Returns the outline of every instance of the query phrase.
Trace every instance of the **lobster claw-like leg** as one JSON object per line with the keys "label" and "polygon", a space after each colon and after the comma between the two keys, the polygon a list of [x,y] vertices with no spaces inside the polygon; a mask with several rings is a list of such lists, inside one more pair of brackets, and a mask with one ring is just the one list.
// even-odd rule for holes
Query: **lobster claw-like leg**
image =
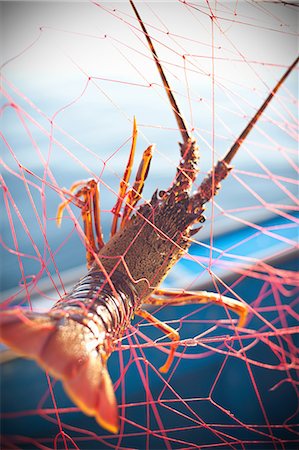
{"label": "lobster claw-like leg", "polygon": [[[100,222],[100,210],[99,203],[100,205],[98,185],[97,180],[91,179],[92,180],[79,181],[73,184],[70,189],[71,194],[75,193],[73,198],[71,198],[61,203],[58,208],[56,220],[58,226],[60,226],[64,209],[71,202],[75,203],[81,210],[82,217],[86,239],[86,253],[87,267],[90,268],[94,260],[94,253],[97,254],[104,244]],[[74,192],[81,186],[83,186],[76,192]],[[95,229],[95,235],[93,234]]]}
{"label": "lobster claw-like leg", "polygon": [[158,368],[161,373],[167,373],[173,361],[175,351],[178,346],[178,342],[180,338],[179,333],[171,327],[165,323],[161,321],[146,311],[141,309],[136,312],[136,314],[145,319],[159,329],[165,334],[175,343],[171,346],[169,355],[165,363],[162,367]]}
{"label": "lobster claw-like leg", "polygon": [[[228,309],[239,315],[238,327],[242,327],[245,325],[248,312],[247,306],[238,300],[234,299],[214,293],[205,291],[198,291],[190,292],[182,290],[180,291],[170,291],[162,289],[156,289],[154,295],[148,298],[144,303],[159,306],[165,305],[170,306],[181,306],[190,304],[213,303]],[[175,352],[179,344],[178,342],[180,338],[178,332],[165,323],[156,318],[146,311],[140,309],[136,314],[147,320],[162,331],[164,333],[173,341],[167,361],[159,370],[164,373],[168,371],[172,363]]]}
{"label": "lobster claw-like leg", "polygon": [[245,325],[248,312],[248,308],[246,304],[238,300],[216,293],[204,291],[190,291],[178,290],[170,291],[162,289],[156,289],[154,295],[148,298],[145,303],[153,305],[181,306],[191,304],[213,303],[228,309],[239,316],[238,327],[242,327]]}

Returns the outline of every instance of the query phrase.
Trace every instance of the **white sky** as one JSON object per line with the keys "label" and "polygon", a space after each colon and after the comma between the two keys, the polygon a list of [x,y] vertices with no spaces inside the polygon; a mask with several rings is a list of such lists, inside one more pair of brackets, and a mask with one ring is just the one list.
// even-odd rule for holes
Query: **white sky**
{"label": "white sky", "polygon": [[[22,70],[24,74],[37,75],[45,70],[49,77],[57,72],[57,66],[62,71],[70,69],[66,55],[70,56],[87,71],[96,75],[111,75],[119,70],[118,62],[113,53],[111,39],[118,39],[130,46],[139,48],[134,31],[140,36],[138,25],[128,1],[110,2],[99,2],[102,8],[88,2],[9,2],[1,2],[1,35],[3,60],[6,61],[20,53],[38,37],[40,27],[44,28],[39,41],[9,65],[9,72]],[[239,51],[248,59],[288,65],[298,50],[298,42],[294,34],[298,28],[298,15],[294,9],[261,2],[249,4],[245,1],[233,1],[213,2],[218,6],[213,10],[219,17],[220,30],[215,26],[215,46],[219,45],[227,49],[227,58],[230,54],[235,58]],[[149,32],[167,46],[171,46],[177,52],[182,44],[188,53],[196,54],[198,52],[211,56],[211,24],[206,1],[195,2],[199,11],[188,9],[178,2],[172,1],[164,2],[137,2],[144,21],[149,24]],[[163,33],[167,30],[172,34],[182,36],[187,39],[177,39],[178,46]],[[125,20],[137,28],[134,30],[121,20]],[[138,55],[135,54],[134,62],[138,66]],[[125,68],[129,65],[122,67],[122,74],[126,76]],[[108,35],[109,46],[103,35]],[[200,61],[200,67],[205,67],[204,61]],[[236,8],[237,16],[232,15]],[[228,76],[235,77],[232,71]],[[210,67],[210,60],[206,65]]]}
{"label": "white sky", "polygon": [[[126,128],[126,137],[130,133],[132,116],[136,114],[139,122],[165,127],[174,126],[171,112],[161,88],[155,86],[150,90],[144,87],[149,83],[161,84],[157,71],[135,17],[128,2],[99,2],[100,7],[89,2],[10,2],[1,2],[1,24],[2,60],[7,63],[3,70],[4,76],[11,81],[30,99],[50,116],[73,101],[74,105],[59,115],[59,120],[65,118],[64,126],[68,129],[66,116],[70,113],[70,120],[81,115],[77,138],[82,138],[84,132],[92,135],[98,125],[92,127],[91,120],[101,115],[101,126],[108,139],[114,134],[115,123],[119,124],[118,129]],[[216,2],[210,2],[217,19],[214,23],[214,69],[216,84],[216,123],[218,114],[236,134],[242,130],[242,125],[237,125],[240,118],[252,115],[252,107],[257,108],[286,68],[298,54],[298,15],[296,9],[262,2],[232,1]],[[155,41],[156,48],[186,118],[200,128],[205,140],[211,126],[212,90],[211,75],[212,69],[212,26],[206,1],[193,2],[197,9],[188,8],[179,2],[155,2],[137,2],[141,15]],[[99,79],[82,94],[88,75]],[[156,142],[156,136],[148,136],[147,142]],[[185,61],[187,70],[184,70],[183,54],[187,55]],[[219,134],[225,131],[219,121]],[[120,121],[122,116],[127,121],[122,125]],[[91,106],[96,108],[91,117]],[[218,107],[217,98],[222,101]],[[70,132],[74,133],[74,128],[69,128]],[[86,117],[84,124],[83,110]]]}

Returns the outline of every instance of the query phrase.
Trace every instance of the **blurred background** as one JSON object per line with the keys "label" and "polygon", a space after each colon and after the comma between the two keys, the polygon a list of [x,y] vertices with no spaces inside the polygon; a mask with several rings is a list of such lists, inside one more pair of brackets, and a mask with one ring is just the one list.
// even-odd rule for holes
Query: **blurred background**
{"label": "blurred background", "polygon": [[[234,169],[217,196],[206,209],[206,224],[195,237],[189,252],[174,268],[165,281],[165,287],[218,290],[246,301],[250,306],[249,322],[239,338],[225,310],[208,305],[158,309],[155,315],[180,330],[182,342],[172,369],[164,378],[158,371],[166,356],[161,334],[138,318],[110,360],[109,369],[114,382],[122,420],[119,437],[110,436],[70,403],[59,382],[50,382],[35,363],[15,357],[2,346],[1,380],[2,448],[151,448],[232,448],[241,449],[296,448],[299,439],[293,428],[298,421],[295,370],[296,337],[298,210],[297,110],[298,74],[297,68],[287,80],[243,145],[233,163]],[[167,188],[173,179],[179,159],[179,133],[154,63],[129,2],[1,2],[2,77],[1,122],[3,133],[1,145],[1,295],[3,308],[19,305],[45,312],[85,271],[84,237],[79,209],[73,206],[65,211],[61,227],[57,228],[55,219],[58,205],[66,198],[64,193],[76,180],[98,179],[101,196],[101,218],[105,241],[109,239],[113,208],[130,149],[133,115],[137,118],[139,134],[134,176],[143,150],[151,143],[157,144],[142,199],[149,199],[155,190]],[[298,9],[287,2],[204,2],[188,3],[151,1],[137,4],[186,121],[198,141],[201,156],[199,176],[195,188],[212,166],[232,145],[287,68],[298,55]],[[55,407],[49,386],[54,388]]]}

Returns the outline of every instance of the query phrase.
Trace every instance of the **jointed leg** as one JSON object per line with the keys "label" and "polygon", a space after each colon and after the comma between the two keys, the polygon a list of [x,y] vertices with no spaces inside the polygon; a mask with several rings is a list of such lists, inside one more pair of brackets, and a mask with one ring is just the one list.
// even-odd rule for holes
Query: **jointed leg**
{"label": "jointed leg", "polygon": [[129,218],[134,207],[140,198],[143,190],[145,180],[146,180],[148,173],[152,156],[153,146],[154,145],[150,145],[143,153],[142,160],[139,166],[133,187],[129,191],[127,195],[126,204],[123,214],[121,225],[123,227]]}
{"label": "jointed leg", "polygon": [[[162,289],[156,289],[154,295],[145,300],[144,303],[155,305],[180,306],[190,304],[210,303],[211,302],[227,308],[236,313],[239,317],[238,327],[243,327],[246,322],[248,311],[245,305],[239,301],[234,299],[205,291],[197,291],[193,292],[183,291],[169,291]],[[160,321],[145,310],[139,310],[136,314],[146,319],[166,334],[167,334],[170,339],[175,342],[179,341],[179,333],[168,325]],[[166,362],[159,370],[164,373],[168,371],[173,361],[175,351],[178,346],[178,343],[171,346],[170,353]]]}
{"label": "jointed leg", "polygon": [[153,316],[148,312],[144,310],[139,310],[136,314],[145,319],[159,329],[169,337],[172,341],[177,342],[177,344],[171,346],[169,355],[165,364],[161,367],[160,367],[159,371],[163,373],[166,373],[169,369],[173,360],[175,351],[178,346],[178,342],[180,338],[179,333],[168,325]]}
{"label": "jointed leg", "polygon": [[65,201],[60,203],[57,210],[56,221],[57,226],[60,227],[61,225],[62,218],[65,207],[70,203],[76,204],[75,205],[80,208],[83,208],[84,204],[84,202],[80,199],[81,193],[81,189],[74,195],[73,195],[77,188],[86,184],[86,181],[81,180],[74,183],[68,191],[70,191],[68,192],[74,196]]}
{"label": "jointed leg", "polygon": [[93,217],[96,235],[96,244],[98,244],[94,247],[96,248],[98,252],[105,244],[104,243],[100,219],[100,198],[98,186],[95,180],[93,180],[89,183],[92,183],[93,195],[92,194],[93,204]]}
{"label": "jointed leg", "polygon": [[126,194],[127,188],[131,173],[134,159],[135,152],[137,139],[137,135],[138,131],[135,117],[134,116],[133,124],[133,128],[132,141],[129,158],[127,164],[123,177],[120,183],[118,198],[114,208],[113,209],[114,216],[111,229],[111,237],[116,233],[118,220],[122,204]]}
{"label": "jointed leg", "polygon": [[[60,226],[64,209],[71,201],[81,208],[81,211],[87,243],[86,257],[87,263],[87,267],[89,268],[94,260],[93,251],[96,253],[104,246],[100,222],[99,193],[97,183],[94,179],[87,181],[80,181],[73,184],[70,189],[70,193],[74,193],[76,189],[82,186],[75,194],[75,199],[73,198],[61,203],[58,208],[56,220],[58,226]],[[95,228],[96,240],[94,236],[94,230]],[[92,248],[93,252],[89,249]]]}
{"label": "jointed leg", "polygon": [[212,303],[225,307],[237,314],[239,317],[238,327],[242,327],[245,325],[248,312],[247,306],[237,300],[215,293],[204,291],[198,291],[190,292],[182,290],[183,291],[169,291],[161,289],[156,289],[154,295],[145,300],[145,303],[153,305],[162,305],[175,306],[191,304]]}
{"label": "jointed leg", "polygon": [[144,151],[141,162],[139,166],[133,187],[127,192],[127,188],[131,173],[134,159],[138,131],[135,117],[134,116],[133,127],[132,143],[129,157],[125,171],[119,187],[118,199],[113,209],[114,216],[111,229],[111,238],[117,231],[117,224],[124,198],[126,197],[126,204],[124,208],[121,223],[121,227],[124,227],[130,216],[134,207],[140,198],[149,169],[152,156],[153,145],[151,145]]}

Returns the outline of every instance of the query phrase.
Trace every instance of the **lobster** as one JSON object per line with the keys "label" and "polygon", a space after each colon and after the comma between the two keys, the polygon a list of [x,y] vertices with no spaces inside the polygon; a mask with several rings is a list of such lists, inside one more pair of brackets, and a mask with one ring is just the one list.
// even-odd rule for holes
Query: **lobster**
{"label": "lobster", "polygon": [[149,169],[154,147],[150,145],[144,152],[132,189],[128,188],[134,157],[138,130],[134,117],[132,141],[129,159],[120,185],[118,199],[114,208],[110,240],[105,245],[101,230],[98,183],[94,180],[75,183],[70,190],[71,197],[58,207],[57,222],[60,226],[63,210],[72,201],[82,209],[82,216],[86,237],[86,255],[88,271],[85,276],[46,313],[40,313],[17,308],[0,311],[1,341],[21,355],[35,360],[43,368],[62,382],[66,391],[75,404],[86,414],[94,417],[102,427],[113,433],[117,433],[119,426],[117,405],[112,382],[107,369],[107,361],[135,315],[142,317],[164,332],[172,342],[166,362],[160,369],[163,374],[169,370],[179,343],[179,333],[143,309],[143,305],[180,305],[212,302],[232,311],[239,316],[238,327],[243,327],[246,321],[248,309],[245,303],[219,294],[202,291],[170,291],[158,288],[170,269],[187,251],[191,243],[190,238],[200,230],[205,206],[216,194],[222,181],[227,177],[232,168],[230,163],[245,139],[279,88],[298,62],[298,57],[285,73],[232,147],[204,179],[195,192],[190,192],[198,172],[197,166],[199,155],[197,143],[188,130],[169,85],[150,37],[134,4],[130,1],[132,7],[147,41],[153,58],[160,74],[182,137],[180,148],[181,159],[173,182],[167,190],[154,192],[150,200],[137,207]]}

